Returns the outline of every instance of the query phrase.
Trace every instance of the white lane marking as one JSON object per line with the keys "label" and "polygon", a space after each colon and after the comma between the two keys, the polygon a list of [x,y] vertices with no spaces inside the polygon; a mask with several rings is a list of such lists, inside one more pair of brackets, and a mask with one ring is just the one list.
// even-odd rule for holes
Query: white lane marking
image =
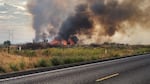
{"label": "white lane marking", "polygon": [[96,80],[96,82],[100,82],[111,78],[115,77],[119,75],[119,73],[114,74],[110,75],[109,75],[102,78]]}

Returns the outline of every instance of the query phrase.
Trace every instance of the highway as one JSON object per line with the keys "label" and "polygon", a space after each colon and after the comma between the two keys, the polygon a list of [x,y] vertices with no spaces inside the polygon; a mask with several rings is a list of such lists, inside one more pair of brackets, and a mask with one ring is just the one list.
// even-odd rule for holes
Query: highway
{"label": "highway", "polygon": [[0,82],[0,84],[150,84],[150,54],[146,54],[148,55],[142,55],[131,57],[113,60],[96,63],[84,65],[73,67],[56,70],[39,73],[23,76],[5,79],[1,79]]}

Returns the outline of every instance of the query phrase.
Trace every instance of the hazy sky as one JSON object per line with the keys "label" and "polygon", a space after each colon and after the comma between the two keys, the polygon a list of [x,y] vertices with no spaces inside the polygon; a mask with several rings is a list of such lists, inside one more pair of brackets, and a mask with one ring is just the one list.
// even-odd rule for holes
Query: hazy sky
{"label": "hazy sky", "polygon": [[[28,0],[0,0],[0,44],[4,42],[5,41],[10,39],[12,42],[13,43],[23,43],[30,42],[34,39],[35,33],[32,27],[32,17],[30,13],[28,11],[26,7],[27,3]],[[129,28],[132,30],[125,35],[123,35],[123,36],[117,33],[113,36],[113,40],[111,41],[116,42],[126,43],[135,44],[149,44],[150,42],[150,40],[148,36],[150,36],[150,30],[148,27],[147,30],[143,30],[143,27],[139,28],[139,27],[135,28]],[[145,2],[150,0],[144,0]],[[147,11],[147,14],[149,14],[149,11]],[[148,3],[148,8],[150,8],[149,5]],[[68,1],[67,0],[63,0],[66,1]],[[121,1],[123,0],[119,0]],[[68,0],[69,1],[71,0]]]}
{"label": "hazy sky", "polygon": [[26,7],[27,1],[28,0],[0,0],[0,43],[4,43],[2,42],[9,39],[14,43],[19,43],[32,41],[32,40],[34,37],[34,31],[32,29],[31,25],[32,23],[31,16],[28,12]]}

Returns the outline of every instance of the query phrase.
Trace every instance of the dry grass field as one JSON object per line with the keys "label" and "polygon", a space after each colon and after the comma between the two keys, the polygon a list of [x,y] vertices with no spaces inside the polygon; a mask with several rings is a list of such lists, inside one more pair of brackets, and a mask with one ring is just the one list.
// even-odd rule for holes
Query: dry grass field
{"label": "dry grass field", "polygon": [[110,48],[102,48],[98,47],[96,48],[90,47],[86,48],[82,47],[76,47],[72,48],[51,48],[47,49],[29,50],[25,50],[19,51],[14,49],[14,50],[12,49],[10,53],[7,53],[6,50],[0,50],[0,73],[5,73],[12,72],[16,71],[25,70],[42,67],[47,67],[61,65],[65,64],[69,64],[79,62],[95,60],[99,59],[103,59],[115,57],[120,57],[129,55],[145,53],[150,52],[150,48]]}

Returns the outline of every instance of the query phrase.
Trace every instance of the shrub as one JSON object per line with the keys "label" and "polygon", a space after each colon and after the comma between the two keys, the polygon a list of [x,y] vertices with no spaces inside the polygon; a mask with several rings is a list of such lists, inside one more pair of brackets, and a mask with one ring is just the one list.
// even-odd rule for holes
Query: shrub
{"label": "shrub", "polygon": [[62,63],[59,59],[55,57],[56,58],[52,58],[51,61],[52,65],[55,66],[63,64]]}
{"label": "shrub", "polygon": [[81,62],[85,61],[85,59],[80,57],[73,60],[76,62]]}
{"label": "shrub", "polygon": [[52,55],[50,54],[52,53],[48,50],[45,50],[45,52],[44,50],[42,54],[46,56]]}
{"label": "shrub", "polygon": [[96,56],[92,56],[91,59],[92,60],[98,60],[99,59],[97,55],[97,58]]}
{"label": "shrub", "polygon": [[36,63],[35,67],[46,67],[50,66],[50,62],[49,64],[48,61],[44,59],[40,59],[42,60],[39,60],[37,64]]}
{"label": "shrub", "polygon": [[1,65],[0,68],[0,73],[5,73],[6,71]]}
{"label": "shrub", "polygon": [[19,71],[19,69],[16,64],[10,64],[9,66],[11,70],[15,71]]}
{"label": "shrub", "polygon": [[64,64],[70,64],[75,62],[74,59],[69,58],[65,58],[63,61]]}
{"label": "shrub", "polygon": [[36,56],[38,54],[33,50],[21,50],[23,51],[14,50],[13,53],[19,55],[33,57],[31,56]]}
{"label": "shrub", "polygon": [[21,55],[21,51],[15,50],[14,49],[13,53],[19,55]]}
{"label": "shrub", "polygon": [[19,65],[22,70],[25,69],[25,65],[26,67],[25,62],[21,62]]}
{"label": "shrub", "polygon": [[74,58],[65,58],[63,61],[64,64],[69,64],[74,63],[81,62],[85,61],[85,59],[81,57],[78,57]]}
{"label": "shrub", "polygon": [[113,54],[113,57],[117,57],[116,58],[121,56],[119,54],[115,54],[114,56]]}

